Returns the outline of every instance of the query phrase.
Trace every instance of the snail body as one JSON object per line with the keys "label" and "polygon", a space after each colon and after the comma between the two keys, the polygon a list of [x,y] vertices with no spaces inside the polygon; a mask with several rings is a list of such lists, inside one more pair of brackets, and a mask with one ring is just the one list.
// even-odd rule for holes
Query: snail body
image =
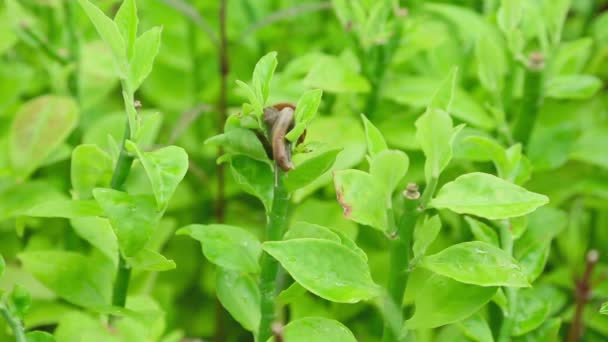
{"label": "snail body", "polygon": [[294,122],[295,106],[287,103],[282,103],[271,107],[266,107],[264,110],[264,121],[270,136],[270,145],[273,159],[278,167],[285,172],[292,170],[295,168],[291,160],[291,143],[285,137],[288,132],[294,127]]}

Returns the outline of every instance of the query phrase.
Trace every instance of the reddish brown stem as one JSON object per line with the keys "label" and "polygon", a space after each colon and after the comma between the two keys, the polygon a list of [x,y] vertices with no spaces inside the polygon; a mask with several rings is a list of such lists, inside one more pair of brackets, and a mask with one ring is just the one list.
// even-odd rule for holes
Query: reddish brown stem
{"label": "reddish brown stem", "polygon": [[587,253],[585,270],[583,276],[575,281],[576,285],[574,290],[575,302],[575,313],[571,323],[568,338],[568,342],[574,342],[579,341],[582,335],[584,326],[583,319],[584,308],[588,301],[590,300],[592,292],[592,276],[594,268],[598,261],[599,257],[599,253],[595,250],[592,250]]}

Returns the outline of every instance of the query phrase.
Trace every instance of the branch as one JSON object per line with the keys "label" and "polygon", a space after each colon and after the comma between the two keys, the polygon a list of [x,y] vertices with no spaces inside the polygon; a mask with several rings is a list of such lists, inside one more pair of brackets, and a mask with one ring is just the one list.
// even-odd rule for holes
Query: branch
{"label": "branch", "polygon": [[332,8],[331,2],[327,1],[322,2],[305,4],[295,6],[277,11],[261,19],[256,23],[255,23],[245,30],[241,37],[247,36],[263,28],[271,25],[277,22],[289,19],[306,14],[319,11],[327,10]]}
{"label": "branch", "polygon": [[200,14],[195,7],[183,0],[159,0],[179,12],[191,21],[203,31],[205,32],[211,41],[215,46],[219,46],[219,39],[217,35],[209,24]]}
{"label": "branch", "polygon": [[591,277],[595,266],[599,259],[599,254],[597,250],[592,250],[587,253],[586,260],[586,265],[584,273],[581,279],[576,280],[575,293],[574,292],[576,304],[574,316],[571,323],[567,341],[570,342],[575,342],[579,340],[583,332],[584,325],[583,320],[584,307],[591,297],[592,287]]}
{"label": "branch", "polygon": [[177,123],[174,127],[171,133],[170,137],[168,141],[168,145],[174,144],[177,140],[190,125],[204,112],[208,112],[212,110],[211,106],[204,104],[200,104],[182,113]]}

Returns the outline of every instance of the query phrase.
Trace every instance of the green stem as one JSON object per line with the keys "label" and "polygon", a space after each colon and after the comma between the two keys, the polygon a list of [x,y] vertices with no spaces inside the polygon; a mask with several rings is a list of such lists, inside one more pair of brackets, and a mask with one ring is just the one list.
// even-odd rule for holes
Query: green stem
{"label": "green stem", "polygon": [[35,47],[41,51],[50,58],[54,60],[63,65],[67,65],[70,61],[68,59],[60,54],[51,46],[49,42],[41,38],[34,32],[32,30],[29,26],[22,26],[22,31],[27,38],[32,44]]}
{"label": "green stem", "polygon": [[[398,329],[401,329],[402,323],[401,311],[403,298],[409,275],[408,270],[411,257],[411,247],[414,229],[419,213],[419,199],[420,195],[415,187],[408,185],[408,190],[405,195],[405,208],[394,231],[391,235],[389,254],[390,261],[389,278],[387,286],[387,290],[393,305],[399,314],[399,322],[396,322]],[[399,341],[399,337],[394,329],[388,319],[385,319],[382,342],[394,342]],[[392,210],[388,213],[392,216]],[[399,331],[400,334],[404,332]]]}
{"label": "green stem", "polygon": [[73,7],[77,4],[72,1],[64,1],[64,7],[65,23],[69,39],[69,47],[70,59],[74,66],[74,70],[72,70],[69,77],[68,84],[71,95],[79,101],[80,99],[80,95],[78,78],[80,66],[80,54],[79,41],[76,32],[76,26]]}
{"label": "green stem", "polygon": [[525,75],[523,96],[519,114],[514,123],[513,136],[515,140],[522,143],[525,147],[527,144],[536,121],[537,114],[539,110],[542,99],[543,75],[544,59],[541,53],[535,53],[530,56]]}
{"label": "green stem", "polygon": [[[511,341],[511,333],[513,328],[514,322],[513,318],[517,309],[517,288],[509,287],[504,287],[507,296],[508,310],[508,314],[504,318],[502,325],[499,332],[498,342],[506,342]],[[509,222],[501,223],[499,228],[501,240],[502,248],[507,254],[512,255],[513,249],[513,238]]]}
{"label": "green stem", "polygon": [[420,205],[423,209],[426,208],[429,202],[434,194],[438,184],[438,177],[433,176],[428,183],[425,188],[421,197],[420,201]]}
{"label": "green stem", "polygon": [[[126,140],[130,138],[130,128],[129,119],[126,122],[124,135],[119,156],[114,171],[111,182],[111,187],[116,190],[121,190],[130,172],[133,160],[133,157],[128,154],[125,147]],[[119,263],[117,271],[117,275],[115,280],[112,297],[112,304],[121,307],[125,307],[130,275],[131,271],[121,254],[119,254]]]}
{"label": "green stem", "polygon": [[4,319],[11,328],[15,337],[15,342],[25,342],[27,341],[22,324],[21,323],[18,318],[14,317],[5,305],[0,303],[0,313]]}
{"label": "green stem", "polygon": [[[267,254],[262,254],[261,267],[260,283],[259,287],[261,295],[261,320],[256,341],[260,342],[264,342],[272,336],[272,326],[276,317],[275,301],[277,292],[276,284],[279,265],[277,261]],[[274,189],[274,197],[271,211],[268,215],[266,231],[266,241],[272,241],[281,240],[287,223],[287,212],[289,204],[289,195],[283,183],[283,176],[281,171],[278,171],[277,180]]]}

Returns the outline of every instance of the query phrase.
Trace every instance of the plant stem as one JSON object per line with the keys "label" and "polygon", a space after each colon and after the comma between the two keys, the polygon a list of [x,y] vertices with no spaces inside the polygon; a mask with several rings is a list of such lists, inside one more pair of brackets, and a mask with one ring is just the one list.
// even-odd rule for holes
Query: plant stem
{"label": "plant stem", "polygon": [[37,48],[43,52],[46,56],[54,60],[62,65],[66,65],[70,62],[66,57],[62,56],[59,52],[55,50],[53,46],[46,40],[38,36],[30,27],[26,25],[21,25],[22,31],[27,39]]}
{"label": "plant stem", "polygon": [[544,56],[537,52],[530,55],[525,75],[524,91],[520,110],[519,114],[514,123],[513,136],[516,141],[521,142],[524,147],[526,146],[530,137],[533,128],[535,124],[540,105],[542,101],[543,74],[544,64]]}
{"label": "plant stem", "polygon": [[420,200],[420,207],[424,209],[426,208],[429,202],[434,194],[438,184],[438,177],[433,176],[430,180],[426,185]]}
{"label": "plant stem", "polygon": [[596,250],[592,250],[587,253],[586,260],[586,265],[584,273],[581,279],[577,280],[576,283],[574,296],[576,301],[575,308],[575,313],[571,323],[567,341],[570,342],[577,342],[582,336],[584,326],[583,319],[584,308],[591,297],[592,287],[591,277],[595,266],[599,259],[599,254]]}
{"label": "plant stem", "polygon": [[367,70],[366,75],[371,84],[371,90],[366,102],[364,113],[371,119],[375,114],[380,97],[382,85],[384,80],[385,72],[389,67],[395,51],[397,48],[401,39],[402,31],[401,25],[398,23],[394,32],[389,41],[383,45],[377,45],[373,47],[367,57],[371,56],[371,58],[367,58],[363,63],[370,63],[371,68],[364,68],[364,71]]}
{"label": "plant stem", "polygon": [[11,328],[15,337],[15,342],[25,342],[27,341],[22,324],[21,323],[18,318],[14,317],[8,309],[4,304],[0,303],[0,314]]}
{"label": "plant stem", "polygon": [[[390,261],[389,276],[387,287],[388,293],[393,304],[400,314],[405,290],[409,275],[408,271],[411,255],[411,246],[414,228],[419,214],[419,204],[420,196],[417,187],[414,183],[410,183],[404,194],[405,200],[405,207],[403,212],[395,229],[391,234],[389,254]],[[399,341],[399,336],[395,334],[394,328],[390,324],[389,320],[385,319],[382,342],[388,342]],[[400,329],[402,325],[401,316],[398,325]],[[392,210],[389,211],[392,218]]]}
{"label": "plant stem", "polygon": [[[220,33],[219,56],[220,88],[218,103],[218,133],[223,132],[224,125],[227,115],[227,85],[229,69],[228,45],[226,27],[226,16],[227,0],[220,0],[219,17]],[[217,166],[218,187],[217,191],[216,216],[216,220],[220,223],[224,222],[225,212],[225,179],[224,164],[220,162]],[[218,158],[223,155],[223,148],[219,145],[217,153]]]}
{"label": "plant stem", "polygon": [[[513,318],[517,309],[517,288],[505,287],[507,297],[508,309],[508,315],[505,315],[502,325],[499,332],[498,342],[507,342],[511,340],[511,334],[514,322]],[[509,222],[504,222],[499,224],[499,228],[502,248],[508,255],[512,255],[513,249],[513,237],[511,231]]]}
{"label": "plant stem", "polygon": [[80,92],[78,79],[80,70],[80,53],[79,40],[76,31],[74,12],[73,6],[77,4],[72,1],[63,2],[66,27],[69,40],[69,47],[70,61],[74,64],[74,68],[71,72],[68,81],[68,85],[71,95],[80,103]]}
{"label": "plant stem", "polygon": [[[272,326],[276,317],[275,302],[277,289],[276,284],[279,265],[277,261],[267,254],[263,254],[261,260],[261,271],[259,288],[261,296],[261,320],[256,341],[263,342],[272,336]],[[289,195],[283,183],[283,171],[277,170],[277,180],[274,189],[274,196],[271,210],[267,218],[266,237],[265,241],[274,241],[281,240],[287,223],[287,214],[289,203]]]}
{"label": "plant stem", "polygon": [[316,3],[308,3],[296,5],[288,8],[279,10],[261,19],[245,30],[241,37],[243,38],[263,28],[271,25],[277,22],[290,19],[299,16],[318,11],[328,10],[332,8],[331,1],[323,1]]}
{"label": "plant stem", "polygon": [[[128,118],[127,119],[120,152],[114,171],[111,182],[111,188],[117,190],[122,190],[125,182],[130,172],[133,160],[133,157],[128,154],[125,147],[125,143],[127,139],[130,139],[131,129]],[[112,300],[113,305],[121,307],[125,307],[130,275],[131,271],[121,254],[119,252],[119,263],[116,277],[113,289]],[[126,100],[124,105],[128,105]]]}

